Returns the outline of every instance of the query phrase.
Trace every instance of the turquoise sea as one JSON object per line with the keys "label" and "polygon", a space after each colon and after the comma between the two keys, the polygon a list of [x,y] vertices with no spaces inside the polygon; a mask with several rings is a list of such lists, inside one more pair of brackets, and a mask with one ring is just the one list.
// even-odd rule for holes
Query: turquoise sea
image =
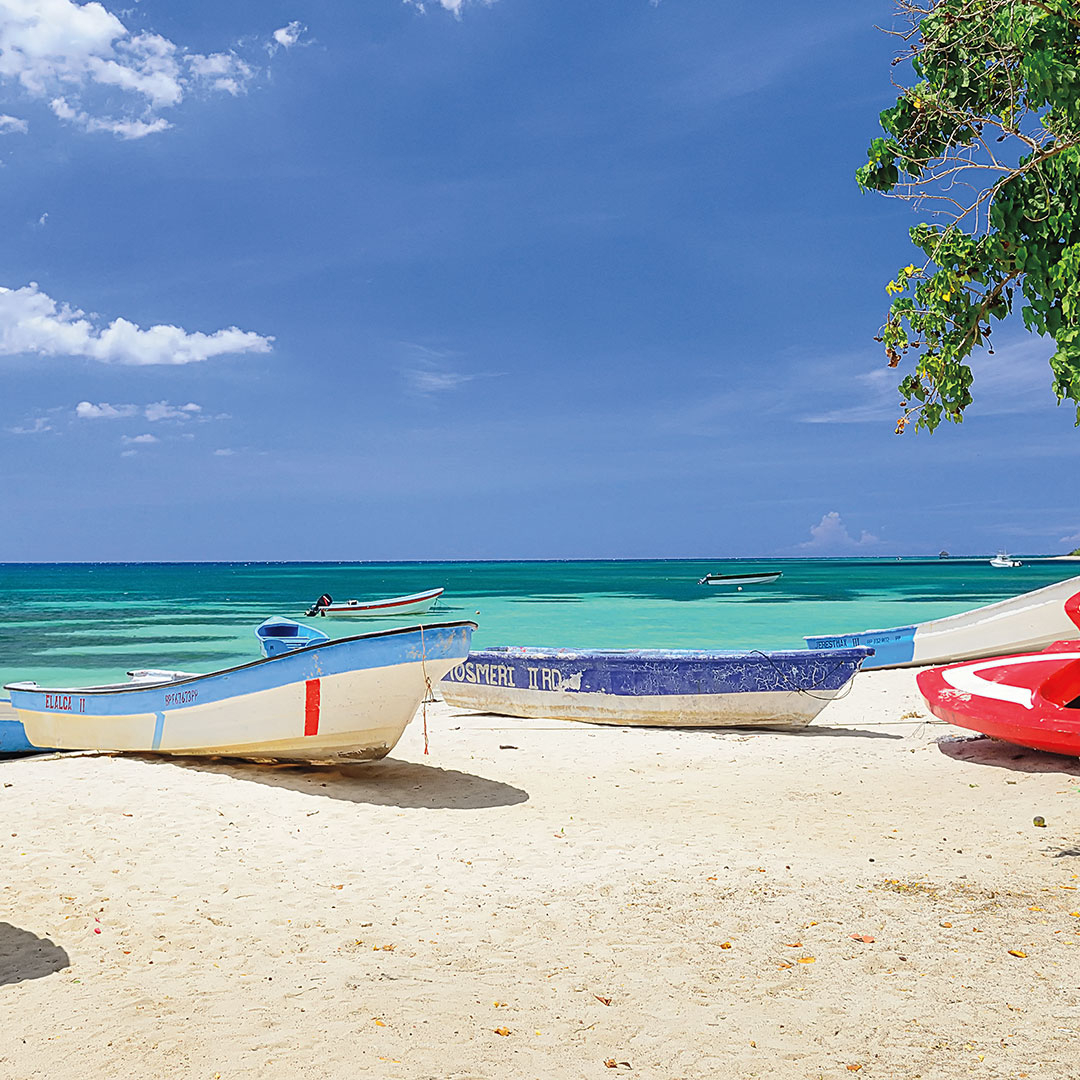
{"label": "turquoise sea", "polygon": [[[258,657],[253,627],[272,614],[298,617],[324,591],[339,599],[394,596],[443,585],[447,593],[424,621],[472,619],[480,625],[473,643],[565,646],[763,648],[803,647],[802,635],[902,625],[965,610],[1070,577],[1080,571],[1078,563],[1037,559],[1011,571],[991,568],[986,559],[903,559],[701,560],[274,564],[257,563],[167,564],[0,564],[0,679],[71,685],[114,679],[135,666],[212,670]],[[705,572],[741,573],[773,568],[784,572],[777,583],[745,587],[742,592],[696,585]],[[419,620],[408,616],[395,619],[319,620],[320,628],[345,635]]]}

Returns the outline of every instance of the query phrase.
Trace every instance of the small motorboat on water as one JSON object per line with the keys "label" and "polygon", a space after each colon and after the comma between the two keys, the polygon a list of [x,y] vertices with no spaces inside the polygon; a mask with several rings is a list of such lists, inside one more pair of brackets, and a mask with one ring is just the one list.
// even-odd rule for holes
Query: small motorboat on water
{"label": "small motorboat on water", "polygon": [[1080,640],[1058,641],[1041,652],[1008,656],[925,670],[917,674],[917,684],[932,713],[943,721],[1017,745],[1072,756],[1080,756]]}
{"label": "small motorboat on water", "polygon": [[1022,561],[1013,558],[1004,552],[1000,552],[988,561],[991,566],[997,568],[1012,568],[1019,567],[1023,565]]}
{"label": "small motorboat on water", "polygon": [[508,716],[568,719],[615,725],[687,727],[805,726],[845,688],[873,649],[858,647],[840,651],[800,650],[770,652],[711,650],[586,650],[498,647],[471,652],[466,661],[453,667],[439,685],[440,696],[452,706]]}
{"label": "small motorboat on water", "polygon": [[393,748],[433,683],[467,657],[475,623],[463,621],[384,630],[333,640],[314,640],[263,659],[207,674],[153,670],[129,672],[130,682],[90,687],[46,688],[34,682],[15,682],[4,687],[31,746],[128,752],[242,757],[260,760],[357,761],[381,759]]}
{"label": "small motorboat on water", "polygon": [[445,591],[442,587],[418,593],[402,596],[369,601],[351,600],[335,602],[329,594],[324,594],[304,613],[309,617],[323,616],[340,617],[367,617],[426,613]]}
{"label": "small motorboat on water", "polygon": [[1080,626],[1080,575],[1009,599],[943,618],[912,625],[842,634],[807,636],[805,640],[809,648],[844,649],[857,645],[872,646],[877,652],[865,665],[866,669],[936,664],[1040,649],[1055,641],[1076,635]]}
{"label": "small motorboat on water", "polygon": [[756,573],[734,574],[707,574],[696,583],[700,585],[719,586],[740,586],[754,584],[763,584],[775,582],[783,573],[779,571],[765,571]]}

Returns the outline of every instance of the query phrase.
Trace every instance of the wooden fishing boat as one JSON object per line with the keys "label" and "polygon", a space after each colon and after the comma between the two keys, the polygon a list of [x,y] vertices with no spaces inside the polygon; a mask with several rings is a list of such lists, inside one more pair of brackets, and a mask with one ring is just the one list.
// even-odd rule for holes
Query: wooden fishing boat
{"label": "wooden fishing boat", "polygon": [[276,616],[266,620],[255,629],[255,635],[259,642],[262,655],[267,658],[329,640],[328,635],[317,629],[280,617]]}
{"label": "wooden fishing boat", "polygon": [[1065,755],[1080,756],[1080,640],[1058,641],[1042,651],[934,668],[918,673],[917,684],[932,713],[945,721],[1014,744]]}
{"label": "wooden fishing boat", "polygon": [[335,602],[329,594],[323,594],[306,612],[306,616],[357,617],[394,616],[400,615],[426,613],[445,591],[442,587],[423,592],[402,596],[369,601],[351,600]]}
{"label": "wooden fishing boat", "polygon": [[841,693],[872,650],[860,647],[837,651],[794,651],[585,650],[497,647],[472,652],[466,661],[453,667],[439,685],[439,692],[448,705],[509,716],[554,718],[620,725],[695,727],[760,726],[799,727],[809,723],[829,701]]}
{"label": "wooden fishing boat", "polygon": [[1042,649],[1054,641],[1076,635],[1080,625],[1080,580],[1078,576],[1012,598],[955,615],[918,624],[846,634],[806,636],[807,647],[821,649],[846,649],[859,644],[875,648],[875,655],[865,663],[866,669],[937,664]]}
{"label": "wooden fishing boat", "polygon": [[314,761],[358,761],[382,758],[393,748],[431,685],[467,657],[474,623],[465,621],[392,629],[317,643],[210,674],[155,671],[135,672],[130,683],[80,688],[44,688],[33,682],[12,683],[5,687],[31,744],[63,748]]}
{"label": "wooden fishing boat", "polygon": [[783,573],[779,571],[764,571],[766,572],[739,574],[707,574],[698,581],[698,585],[721,586],[740,586],[752,584],[762,584],[775,582]]}

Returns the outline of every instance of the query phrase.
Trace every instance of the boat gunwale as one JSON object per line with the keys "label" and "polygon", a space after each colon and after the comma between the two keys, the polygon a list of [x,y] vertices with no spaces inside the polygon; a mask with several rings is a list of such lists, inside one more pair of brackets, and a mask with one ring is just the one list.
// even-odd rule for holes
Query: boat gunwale
{"label": "boat gunwale", "polygon": [[787,661],[841,659],[847,660],[866,659],[874,654],[874,646],[855,645],[837,649],[737,650],[593,649],[562,649],[546,647],[512,646],[496,646],[470,651],[468,661],[480,656],[503,660],[525,660],[532,659],[582,661],[591,659],[604,660],[673,661],[697,662],[764,661],[783,660]]}
{"label": "boat gunwale", "polygon": [[387,628],[349,636],[321,641],[270,657],[264,657],[227,668],[160,683],[130,683],[93,687],[54,687],[28,683],[9,683],[4,685],[4,690],[28,693],[77,693],[81,695],[109,695],[139,692],[167,687],[181,686],[253,668],[335,645],[350,643],[355,641],[430,630],[469,627],[476,631],[479,625],[469,619],[445,623],[417,624],[406,627]]}

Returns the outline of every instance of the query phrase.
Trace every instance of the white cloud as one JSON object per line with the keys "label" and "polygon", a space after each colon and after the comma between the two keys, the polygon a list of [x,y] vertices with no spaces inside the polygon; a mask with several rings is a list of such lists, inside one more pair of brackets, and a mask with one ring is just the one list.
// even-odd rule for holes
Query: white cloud
{"label": "white cloud", "polygon": [[202,406],[189,401],[186,405],[172,405],[167,402],[152,402],[148,405],[111,405],[107,402],[99,402],[96,406],[91,402],[80,402],[75,408],[75,416],[81,420],[122,420],[137,416],[143,416],[152,423],[162,420],[191,420],[202,414]]}
{"label": "white cloud", "polygon": [[[157,112],[180,105],[186,95],[200,90],[241,94],[255,73],[251,66],[233,52],[192,53],[156,33],[130,31],[118,17],[98,2],[77,3],[72,0],[0,0],[0,80],[17,83],[30,97],[49,101],[56,116],[91,132],[108,132],[124,138],[140,138],[170,126]],[[120,116],[102,115],[103,108],[119,104]]]}
{"label": "white cloud", "polygon": [[131,417],[137,415],[139,410],[137,405],[114,405],[105,402],[94,404],[88,401],[80,401],[75,408],[75,416],[80,419],[117,419]]}
{"label": "white cloud", "polygon": [[[1041,411],[1054,402],[1048,358],[1054,350],[1052,340],[1010,328],[1011,336],[1001,336],[993,354],[982,348],[969,361],[973,374],[971,415],[1002,415]],[[813,387],[800,391],[800,398],[815,397],[828,403],[825,409],[798,417],[801,422],[820,424],[874,423],[885,425],[895,421],[902,413],[898,385],[903,376],[913,370],[911,359],[898,369],[889,369],[881,359],[873,367],[854,374],[845,374],[853,359],[849,357],[837,357],[825,366],[818,364],[803,369]],[[864,364],[860,353],[856,363]]]}
{"label": "white cloud", "polygon": [[0,114],[0,134],[20,133],[25,134],[28,132],[28,121],[5,114]]}
{"label": "white cloud", "polygon": [[433,349],[416,343],[402,343],[410,358],[402,367],[402,373],[410,388],[419,394],[428,395],[443,392],[480,378],[499,377],[504,372],[468,372],[452,369],[449,364],[461,355],[453,351]]}
{"label": "white cloud", "polygon": [[[445,10],[451,12],[456,18],[460,18],[462,9],[469,4],[480,3],[484,6],[491,6],[496,0],[437,0],[438,4]],[[406,3],[416,7],[423,14],[426,10],[425,0],[405,0]]]}
{"label": "white cloud", "polygon": [[147,421],[154,422],[165,420],[188,420],[198,417],[202,412],[202,406],[192,402],[183,405],[175,406],[166,401],[155,402],[144,406],[129,404],[116,405],[105,402],[94,404],[88,401],[82,401],[75,406],[75,416],[80,419],[123,419],[142,415]]}
{"label": "white cloud", "polygon": [[50,421],[44,417],[39,417],[27,422],[25,424],[8,428],[9,432],[20,435],[45,433],[53,430]]}
{"label": "white cloud", "polygon": [[45,356],[83,356],[103,362],[127,365],[175,365],[201,361],[220,355],[269,352],[274,338],[231,327],[209,334],[188,331],[168,324],[155,325],[145,330],[123,318],[116,318],[104,328],[98,328],[84,312],[54,300],[32,283],[16,290],[0,287],[0,356],[30,353]]}
{"label": "white cloud", "polygon": [[811,539],[798,545],[803,550],[814,551],[822,554],[847,551],[875,546],[880,543],[878,537],[864,530],[857,539],[850,534],[838,511],[830,511],[824,515],[819,523],[810,528]]}
{"label": "white cloud", "polygon": [[121,436],[121,442],[125,444],[153,444],[159,441],[157,437],[150,433],[147,433],[136,436]]}
{"label": "white cloud", "polygon": [[277,45],[286,48],[294,46],[306,29],[299,21],[292,21],[286,26],[278,29],[274,31],[272,36]]}
{"label": "white cloud", "polygon": [[43,212],[40,216],[38,220],[38,226],[43,228],[46,224],[49,216],[48,212]]}
{"label": "white cloud", "polygon": [[165,401],[148,404],[144,411],[145,418],[149,421],[154,422],[167,419],[190,419],[202,411],[201,406],[192,402],[179,406],[174,406]]}
{"label": "white cloud", "polygon": [[50,106],[55,115],[60,119],[73,122],[89,133],[106,132],[125,139],[135,139],[167,129],[171,126],[163,117],[157,117],[152,120],[130,119],[120,119],[105,117],[94,117],[85,111],[72,108],[64,97],[57,97],[50,102]]}
{"label": "white cloud", "polygon": [[225,457],[232,456],[237,452],[231,448],[221,448],[214,451],[214,455]]}

